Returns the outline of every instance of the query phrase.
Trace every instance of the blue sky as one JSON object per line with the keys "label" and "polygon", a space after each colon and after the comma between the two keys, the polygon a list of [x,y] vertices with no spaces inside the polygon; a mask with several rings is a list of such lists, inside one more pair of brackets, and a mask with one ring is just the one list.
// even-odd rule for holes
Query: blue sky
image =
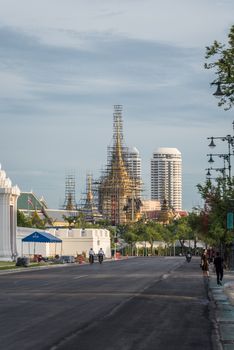
{"label": "blue sky", "polygon": [[[210,136],[223,136],[232,133],[233,110],[227,111],[217,107],[217,100],[212,96],[213,90],[210,85],[215,73],[204,69],[205,48],[216,40],[226,42],[229,29],[233,24],[234,2],[230,0],[144,0],[20,0],[0,0],[0,123],[1,127],[0,148],[0,162],[10,178],[23,191],[34,191],[38,197],[44,196],[50,207],[57,207],[64,202],[66,174],[74,171],[76,176],[76,194],[78,203],[85,190],[85,179],[87,172],[92,172],[94,178],[98,178],[106,164],[107,146],[111,145],[113,105],[123,104],[124,140],[129,147],[136,146],[142,156],[142,172],[144,184],[144,198],[150,198],[150,161],[153,151],[160,147],[177,147],[182,154],[183,168],[183,208],[188,210],[202,203],[195,186],[205,180],[205,170],[208,166],[206,154],[210,152],[206,138]],[[215,152],[226,152],[225,144],[221,142]]]}

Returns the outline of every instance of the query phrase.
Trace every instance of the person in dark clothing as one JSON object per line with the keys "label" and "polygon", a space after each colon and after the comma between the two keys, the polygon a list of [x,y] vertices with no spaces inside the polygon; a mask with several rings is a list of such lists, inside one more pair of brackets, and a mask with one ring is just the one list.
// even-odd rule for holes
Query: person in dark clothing
{"label": "person in dark clothing", "polygon": [[208,259],[207,250],[204,250],[201,257],[201,262],[200,266],[201,266],[203,272],[203,276],[209,277],[209,263]]}
{"label": "person in dark clothing", "polygon": [[216,257],[214,259],[214,263],[217,279],[217,283],[218,285],[222,285],[221,280],[222,282],[223,276],[223,259],[220,255],[218,251],[216,254]]}

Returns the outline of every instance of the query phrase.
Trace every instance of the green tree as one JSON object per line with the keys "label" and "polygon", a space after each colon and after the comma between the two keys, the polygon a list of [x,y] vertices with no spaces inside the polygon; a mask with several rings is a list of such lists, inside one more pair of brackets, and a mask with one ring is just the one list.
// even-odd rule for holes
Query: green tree
{"label": "green tree", "polygon": [[[85,222],[83,213],[79,212],[77,212],[77,215],[73,215],[69,216],[63,215],[63,217],[64,221],[68,222],[69,226],[70,227],[83,228],[90,227],[90,224]],[[93,225],[92,223],[91,226]]]}
{"label": "green tree", "polygon": [[206,233],[203,237],[204,241],[223,250],[227,257],[228,256],[230,247],[233,238],[233,230],[227,230],[226,224],[227,218],[227,212],[232,211],[233,213],[234,185],[234,179],[228,179],[220,177],[221,178],[217,178],[215,183],[213,183],[209,180],[203,185],[199,184],[197,185],[199,193],[205,202],[205,208],[203,212],[203,217],[205,217],[206,227]]}
{"label": "green tree", "polygon": [[17,226],[22,227],[32,227],[32,222],[31,218],[26,216],[24,213],[19,210],[17,210]]}
{"label": "green tree", "polygon": [[195,240],[194,241],[194,247],[196,251],[196,247],[197,241],[198,239],[202,239],[201,220],[201,214],[202,210],[200,208],[199,212],[196,208],[196,210],[188,214],[188,225],[190,226],[191,230],[191,239]]}
{"label": "green tree", "polygon": [[134,251],[134,246],[138,239],[138,237],[134,228],[134,226],[130,226],[132,227],[129,227],[129,229],[123,232],[122,237],[125,241],[130,247],[131,253],[131,255],[134,255],[133,249]]}
{"label": "green tree", "polygon": [[35,210],[32,214],[31,219],[32,223],[32,227],[41,228],[45,228],[45,221],[40,218],[38,212]]}
{"label": "green tree", "polygon": [[188,217],[181,217],[174,222],[174,231],[178,240],[179,240],[181,247],[181,253],[184,254],[185,250],[185,240],[189,240],[189,241],[193,238],[192,234],[192,230],[188,222]]}
{"label": "green tree", "polygon": [[215,40],[211,46],[206,47],[206,53],[205,57],[208,61],[212,57],[214,57],[215,61],[207,63],[205,63],[205,69],[215,69],[215,73],[217,77],[213,80],[212,84],[216,84],[220,87],[221,85],[223,95],[221,94],[219,95],[220,99],[218,105],[224,107],[225,111],[233,107],[234,101],[234,24],[230,29],[228,36],[228,44],[226,45],[219,42]]}
{"label": "green tree", "polygon": [[126,227],[127,232],[128,232],[130,227],[130,233],[131,231],[134,235],[135,236],[131,236],[134,238],[135,242],[144,242],[145,247],[144,250],[145,250],[144,254],[147,255],[146,242],[147,242],[149,238],[148,234],[146,230],[146,223],[142,220],[141,219],[140,221],[133,223],[129,226]]}
{"label": "green tree", "polygon": [[150,250],[152,255],[154,254],[154,250],[153,247],[154,241],[162,239],[161,235],[162,229],[162,225],[156,222],[152,221],[145,222],[143,221],[138,221],[135,225],[135,232],[137,236],[137,240],[143,242],[144,242],[145,248],[145,253],[143,254],[147,255],[147,241],[150,245]]}
{"label": "green tree", "polygon": [[178,240],[177,230],[177,226],[174,221],[168,225],[164,226],[163,225],[163,229],[161,235],[162,235],[162,239],[166,244],[168,249],[169,247],[170,251],[171,253],[171,250],[176,241],[177,240]]}
{"label": "green tree", "polygon": [[149,221],[146,226],[146,230],[151,248],[151,254],[154,255],[155,255],[155,250],[154,252],[153,246],[155,241],[159,241],[162,240],[162,236],[164,228],[162,224],[153,221]]}

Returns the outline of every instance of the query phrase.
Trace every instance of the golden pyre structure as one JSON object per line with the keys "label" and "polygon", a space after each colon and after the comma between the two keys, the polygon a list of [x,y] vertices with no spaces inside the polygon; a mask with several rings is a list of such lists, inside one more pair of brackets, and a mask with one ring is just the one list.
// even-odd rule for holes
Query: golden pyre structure
{"label": "golden pyre structure", "polygon": [[141,202],[140,198],[141,190],[141,180],[133,175],[130,175],[130,171],[128,171],[128,148],[123,146],[123,134],[122,111],[122,105],[114,105],[113,124],[113,145],[108,148],[108,156],[106,169],[101,178],[99,188],[99,210],[105,219],[109,221],[113,225],[125,224],[132,221],[137,221],[140,217],[140,210]]}

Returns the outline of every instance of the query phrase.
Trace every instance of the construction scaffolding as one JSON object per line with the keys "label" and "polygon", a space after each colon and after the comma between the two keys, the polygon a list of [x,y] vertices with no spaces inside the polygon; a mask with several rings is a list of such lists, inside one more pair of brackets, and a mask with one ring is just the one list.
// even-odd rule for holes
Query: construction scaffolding
{"label": "construction scaffolding", "polygon": [[83,216],[84,220],[87,222],[95,223],[102,219],[102,215],[99,212],[97,207],[96,200],[95,191],[94,193],[95,188],[93,182],[93,177],[91,173],[90,173],[86,175],[86,191],[84,200],[81,206],[81,207],[80,211]]}
{"label": "construction scaffolding", "polygon": [[112,146],[108,147],[107,158],[107,166],[100,179],[99,190],[99,210],[105,219],[113,225],[125,224],[129,222],[133,222],[139,220],[140,216],[140,210],[141,202],[140,198],[142,185],[141,179],[130,172],[129,165],[128,148],[124,146],[123,133],[122,110],[122,105],[114,105],[113,122],[113,141]]}
{"label": "construction scaffolding", "polygon": [[77,210],[77,206],[75,196],[75,186],[76,188],[75,179],[75,174],[67,174],[65,180],[65,199],[63,207],[63,209],[68,210]]}

